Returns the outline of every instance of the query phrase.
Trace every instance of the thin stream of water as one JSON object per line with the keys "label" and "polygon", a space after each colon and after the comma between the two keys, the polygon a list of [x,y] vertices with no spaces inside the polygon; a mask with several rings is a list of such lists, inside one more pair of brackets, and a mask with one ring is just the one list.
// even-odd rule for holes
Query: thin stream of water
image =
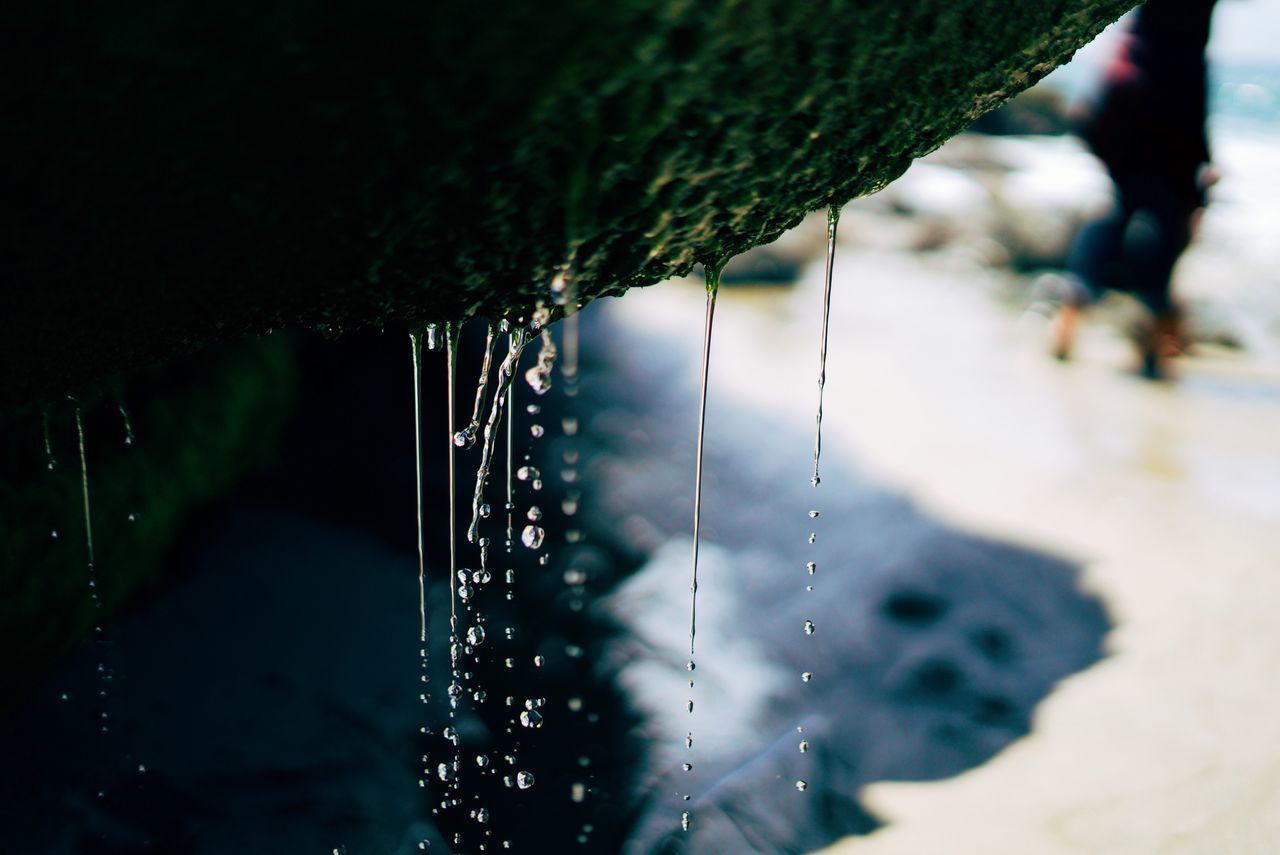
{"label": "thin stream of water", "polygon": [[53,471],[57,466],[57,462],[53,451],[48,411],[42,409],[42,425],[44,449],[47,463],[47,469]]}
{"label": "thin stream of water", "polygon": [[834,256],[837,228],[841,209],[835,204],[828,206],[827,229],[827,248],[819,361],[818,390],[812,478],[811,483],[815,488],[820,484],[819,465],[821,450],[821,433],[823,414],[823,399],[826,377],[826,367]]}
{"label": "thin stream of water", "polygon": [[477,470],[472,502],[472,517],[467,533],[467,540],[474,543],[478,535],[480,519],[485,515],[484,490],[491,471],[493,454],[496,446],[496,434],[507,405],[507,400],[519,358],[526,343],[525,330],[519,329],[509,342],[509,351],[499,368],[494,397],[485,425],[480,464]]}
{"label": "thin stream of water", "polygon": [[[423,504],[422,432],[421,425],[422,338],[421,333],[411,331],[410,335],[413,369],[415,453],[415,466],[417,513],[418,579],[420,601],[420,640],[425,645],[427,638],[427,628],[425,598],[425,556]],[[425,659],[425,647],[421,653]]]}
{"label": "thin stream of water", "polygon": [[474,445],[479,430],[481,413],[483,412],[496,336],[496,325],[491,321],[487,326],[485,348],[471,419],[466,427],[454,434],[454,444],[461,448],[469,448]]}
{"label": "thin stream of water", "polygon": [[706,412],[711,342],[715,305],[723,262],[704,267],[706,291],[706,307],[702,356],[702,369],[695,463],[695,478],[693,520],[693,551],[691,577],[691,603],[689,632],[690,656],[694,654],[696,627],[696,616],[702,485]]}
{"label": "thin stream of water", "polygon": [[451,647],[455,642],[457,618],[455,586],[457,569],[456,506],[456,459],[454,437],[455,411],[455,392],[458,331],[453,322],[446,322],[445,327],[445,348],[446,352],[447,394],[446,408],[448,444],[448,467],[449,545],[450,561],[449,570]]}

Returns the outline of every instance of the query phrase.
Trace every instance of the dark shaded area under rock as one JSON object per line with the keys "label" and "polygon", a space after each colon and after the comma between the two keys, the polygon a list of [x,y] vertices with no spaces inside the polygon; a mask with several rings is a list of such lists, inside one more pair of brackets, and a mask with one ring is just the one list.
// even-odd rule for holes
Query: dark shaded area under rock
{"label": "dark shaded area under rock", "polygon": [[1131,0],[1040,0],[992,5],[984,0],[705,3],[565,0],[552,4],[379,2],[335,6],[297,0],[248,4],[142,3],[126,8],[35,4],[12,10],[0,39],[7,72],[0,80],[0,128],[8,146],[0,174],[0,265],[6,308],[0,315],[0,400],[50,399],[209,343],[300,324],[334,333],[384,324],[530,312],[558,267],[571,262],[571,287],[580,301],[653,283],[770,240],[812,209],[880,189],[918,157],[1047,73],[1133,4]]}

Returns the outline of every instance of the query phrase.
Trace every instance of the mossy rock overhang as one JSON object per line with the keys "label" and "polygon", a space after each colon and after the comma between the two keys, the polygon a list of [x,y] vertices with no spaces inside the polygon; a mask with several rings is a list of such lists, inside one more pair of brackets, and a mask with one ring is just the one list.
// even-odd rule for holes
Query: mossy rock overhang
{"label": "mossy rock overhang", "polygon": [[813,209],[875,191],[973,120],[1047,74],[1132,5],[1132,0],[862,0],[858,3],[791,0],[666,0],[323,3],[293,0],[220,3],[146,0],[127,4],[33,3],[9,11],[3,29],[0,189],[0,399],[14,402],[67,393],[214,341],[298,325],[337,329],[528,313],[567,263],[571,289],[581,301],[651,284],[770,240]]}

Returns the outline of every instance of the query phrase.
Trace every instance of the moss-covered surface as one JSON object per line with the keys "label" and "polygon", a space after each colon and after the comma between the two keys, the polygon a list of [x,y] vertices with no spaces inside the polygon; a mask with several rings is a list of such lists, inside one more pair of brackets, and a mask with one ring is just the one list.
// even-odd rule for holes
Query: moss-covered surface
{"label": "moss-covered surface", "polygon": [[383,0],[336,6],[301,0],[222,4],[146,1],[132,4],[28,4],[7,17],[2,39],[7,71],[0,79],[0,129],[8,150],[0,169],[0,267],[6,306],[0,314],[0,400],[56,395],[215,340],[301,323],[331,329],[529,311],[561,265],[571,262],[570,285],[581,300],[655,282],[771,239],[811,209],[876,190],[976,117],[1042,77],[1132,4],[1132,0],[814,0],[579,0],[460,3]]}
{"label": "moss-covered surface", "polygon": [[[272,458],[284,419],[288,416],[296,383],[292,353],[278,337],[222,350],[217,357],[173,366],[174,370],[141,378],[131,386],[127,412],[137,440],[128,445],[119,400],[110,395],[83,402],[97,584],[107,613],[117,610],[141,590],[159,581],[165,555],[191,508],[222,493],[247,470]],[[0,683],[6,687],[0,706],[21,696],[21,690],[52,660],[67,652],[95,623],[95,611],[90,602],[81,474],[74,402],[62,402],[48,410],[49,436],[56,465],[49,469],[42,448],[41,417],[30,414],[0,423],[0,648],[11,653],[0,660]]]}

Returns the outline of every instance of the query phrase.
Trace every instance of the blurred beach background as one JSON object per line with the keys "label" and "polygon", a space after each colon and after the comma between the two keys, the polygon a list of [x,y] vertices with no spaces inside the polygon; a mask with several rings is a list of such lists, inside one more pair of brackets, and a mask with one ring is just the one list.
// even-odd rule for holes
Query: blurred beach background
{"label": "blurred beach background", "polygon": [[[271,390],[288,414],[275,461],[185,518],[163,575],[111,627],[112,737],[99,738],[93,694],[100,651],[87,645],[6,706],[0,748],[8,763],[0,804],[15,852],[392,853],[507,848],[519,851],[958,853],[1280,852],[1280,842],[1280,370],[1280,0],[1221,0],[1211,43],[1211,144],[1222,179],[1174,278],[1194,342],[1166,382],[1140,379],[1129,332],[1142,310],[1118,294],[1096,307],[1071,362],[1050,358],[1048,328],[1067,250],[1076,228],[1110,203],[1110,179],[1068,128],[1070,111],[1092,92],[1122,23],[1030,92],[915,164],[889,188],[843,208],[834,259],[821,486],[810,486],[826,238],[825,214],[729,264],[718,298],[710,364],[696,672],[687,671],[693,472],[705,291],[699,276],[600,301],[581,313],[581,394],[534,397],[521,382],[516,434],[547,482],[543,493],[519,483],[519,514],[538,502],[549,560],[516,549],[508,599],[482,594],[490,630],[468,679],[483,699],[446,718],[447,653],[433,651],[434,705],[421,704],[411,374],[404,335],[353,334],[333,343],[290,331],[270,339],[294,371],[272,375]],[[443,648],[449,616],[442,357],[427,354],[426,556],[431,637]],[[429,772],[452,752],[439,735],[456,724],[467,755],[485,753],[456,805]],[[459,411],[468,409],[482,350],[482,324],[470,324],[462,342]],[[124,507],[98,507],[104,537],[124,528]],[[546,719],[537,730],[515,724],[524,699]],[[538,779],[529,789],[501,784],[517,767]],[[464,505],[475,462],[466,456],[459,494]],[[147,454],[147,423],[139,418],[136,454]],[[80,548],[66,536],[49,549]]]}

